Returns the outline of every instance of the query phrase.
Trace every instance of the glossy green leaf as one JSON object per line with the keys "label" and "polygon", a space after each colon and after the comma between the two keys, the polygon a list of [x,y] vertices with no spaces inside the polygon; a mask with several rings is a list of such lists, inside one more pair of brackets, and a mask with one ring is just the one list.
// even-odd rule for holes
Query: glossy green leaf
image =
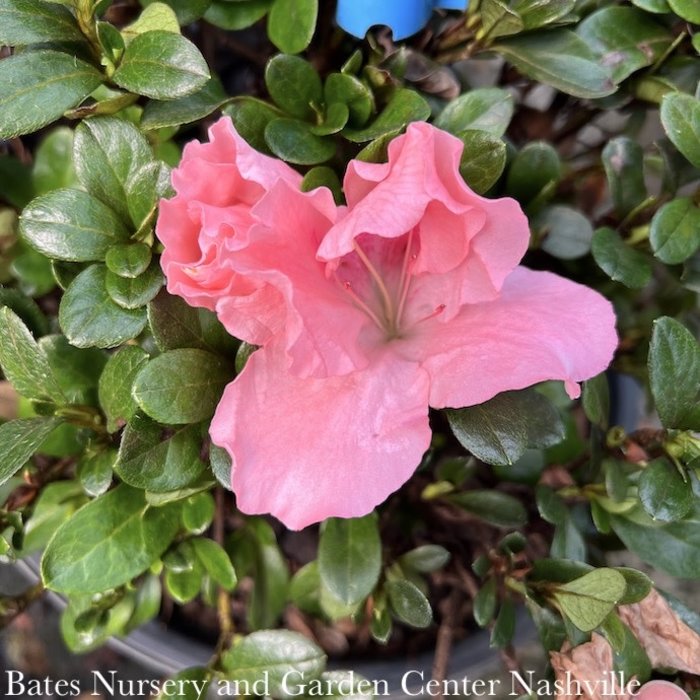
{"label": "glossy green leaf", "polygon": [[506,598],[502,604],[495,622],[491,635],[490,646],[498,648],[502,648],[511,644],[515,630],[515,606],[510,598]]}
{"label": "glossy green leaf", "polygon": [[33,418],[19,419],[0,424],[0,484],[7,482],[29,459],[39,448],[52,431],[62,423],[61,419],[50,417],[37,417]]}
{"label": "glossy green leaf", "polygon": [[164,31],[149,31],[134,38],[127,46],[119,66],[112,77],[113,81],[121,87],[134,93],[162,100],[179,98],[193,93],[202,88],[210,78],[208,66],[196,46],[180,35]]}
{"label": "glossy green leaf", "polygon": [[333,194],[336,203],[342,203],[342,187],[337,174],[332,168],[325,166],[317,166],[309,170],[304,177],[302,181],[301,188],[302,192],[308,192],[320,187],[327,187]]}
{"label": "glossy green leaf", "polygon": [[142,410],[156,420],[168,424],[194,423],[211,417],[219,401],[224,387],[233,377],[232,367],[220,357],[206,351],[189,348],[169,351],[153,359],[141,370],[136,378],[132,391],[134,397]]}
{"label": "glossy green leaf", "polygon": [[219,586],[229,591],[234,589],[237,583],[236,573],[227,554],[224,549],[213,540],[205,538],[195,538],[190,541],[204,569]]}
{"label": "glossy green leaf", "polygon": [[700,510],[696,507],[684,520],[659,526],[647,516],[636,511],[622,515],[611,515],[612,527],[625,546],[644,561],[678,578],[700,579]]}
{"label": "glossy green leaf", "polygon": [[652,13],[667,13],[671,11],[668,0],[631,0],[633,5]]}
{"label": "glossy green leaf", "polygon": [[479,7],[482,23],[482,29],[490,41],[496,38],[520,33],[524,29],[524,24],[519,14],[514,10],[503,0],[482,0]]}
{"label": "glossy green leaf", "polygon": [[580,37],[567,29],[556,29],[546,33],[536,32],[512,38],[502,39],[490,48],[501,55],[525,75],[530,78],[551,86],[567,94],[579,97],[590,98],[602,97],[612,94],[616,90],[611,71]]}
{"label": "glossy green leaf", "polygon": [[134,178],[139,169],[153,161],[153,155],[148,142],[138,129],[125,120],[112,117],[98,117],[81,122],[77,128],[75,134],[74,154],[75,166],[81,183],[89,193],[120,214],[125,222],[130,222],[137,226],[142,222],[130,219],[128,200],[134,188]]}
{"label": "glossy green leaf", "polygon": [[613,569],[601,568],[592,571],[581,577],[560,586],[554,591],[554,597],[561,610],[577,628],[585,632],[593,630],[601,624],[624,595],[626,587],[625,579],[621,574]]}
{"label": "glossy green leaf", "polygon": [[324,84],[324,99],[326,104],[340,103],[347,105],[349,112],[349,125],[358,128],[364,126],[374,111],[374,96],[371,90],[362,82],[354,76],[336,72],[329,75]]}
{"label": "glossy green leaf", "polygon": [[96,454],[86,456],[79,462],[77,470],[77,477],[86,494],[92,497],[100,496],[108,490],[112,482],[113,474],[113,467],[118,453],[113,449],[107,449]]}
{"label": "glossy green leaf", "polygon": [[576,5],[576,0],[516,0],[514,9],[521,17],[526,30],[536,29],[562,20],[573,11]]}
{"label": "glossy green leaf", "polygon": [[143,492],[122,484],[115,489],[88,503],[58,529],[45,550],[41,565],[42,580],[47,588],[64,593],[96,593],[125,584],[148,568],[168,547],[178,528],[178,508],[171,506],[148,508]]}
{"label": "glossy green leaf", "polygon": [[412,550],[401,556],[399,560],[401,565],[418,572],[423,573],[430,573],[439,569],[446,565],[450,559],[450,553],[442,546],[429,544],[420,546]]}
{"label": "glossy green leaf", "polygon": [[495,615],[497,607],[497,590],[495,578],[489,578],[479,590],[474,599],[473,615],[476,622],[482,628],[487,626],[493,619]]}
{"label": "glossy green leaf", "polygon": [[204,118],[220,107],[228,98],[218,78],[212,77],[200,90],[190,95],[173,100],[162,101],[154,100],[148,102],[143,110],[140,125],[143,130],[151,130],[188,124]]}
{"label": "glossy green leaf", "polygon": [[661,121],[665,131],[669,138],[686,159],[697,168],[700,168],[700,100],[696,99],[689,95],[675,92],[664,96],[661,105]]}
{"label": "glossy green leaf", "polygon": [[501,137],[505,132],[513,115],[514,107],[512,94],[500,88],[478,88],[465,93],[448,104],[435,121],[435,126],[455,134],[467,129],[486,132],[496,137]]}
{"label": "glossy green leaf", "polygon": [[527,447],[546,447],[556,444],[563,438],[564,432],[562,421],[557,410],[544,396],[532,390],[505,392],[482,404],[464,409],[450,409],[446,411],[450,426],[462,446],[487,463],[502,465],[511,464],[521,456]]}
{"label": "glossy green leaf", "polygon": [[237,30],[244,29],[252,25],[267,14],[274,0],[237,0],[233,1],[227,0],[214,0],[203,17],[207,21],[223,29],[230,30]]}
{"label": "glossy green leaf", "polygon": [[208,529],[212,522],[215,512],[215,502],[213,496],[208,492],[204,491],[184,499],[182,507],[182,519],[183,525],[188,532],[194,534],[202,534]]}
{"label": "glossy green leaf", "polygon": [[646,286],[651,279],[652,271],[652,263],[650,257],[628,245],[613,228],[604,227],[595,231],[591,243],[591,250],[595,261],[602,270],[613,280],[621,283],[630,288],[637,289]]}
{"label": "glossy green leaf", "polygon": [[79,347],[113,347],[140,334],[146,324],[146,309],[132,310],[123,309],[111,300],[105,288],[106,267],[99,265],[92,265],[80,273],[69,286],[61,300],[59,311],[59,322],[63,331],[71,343]]}
{"label": "glossy green leaf", "polygon": [[527,513],[521,502],[513,496],[494,490],[479,490],[475,489],[448,496],[448,500],[455,505],[487,522],[491,523],[500,527],[511,528],[523,526],[527,521]]}
{"label": "glossy green leaf", "polygon": [[533,219],[532,226],[539,236],[543,237],[541,248],[555,257],[566,260],[579,258],[587,254],[591,249],[593,230],[590,220],[578,210],[564,205],[554,205],[547,207]]}
{"label": "glossy green leaf", "polygon": [[20,232],[24,239],[40,252],[48,257],[60,260],[77,262],[99,260],[103,259],[107,251],[113,244],[128,239],[129,232],[114,211],[90,194],[76,189],[55,190],[33,200],[25,209],[20,220]]}
{"label": "glossy green leaf", "polygon": [[131,394],[131,388],[137,374],[148,360],[148,354],[138,346],[126,346],[111,356],[105,367],[99,380],[98,391],[100,404],[107,419],[107,427],[110,432],[114,432],[131,419],[138,407]]}
{"label": "glossy green leaf", "polygon": [[485,193],[498,181],[504,170],[506,163],[506,145],[501,139],[486,132],[474,130],[465,130],[458,135],[464,143],[464,150],[461,157],[459,169],[462,177],[470,188],[479,194]]}
{"label": "glossy green leaf", "polygon": [[151,250],[148,246],[142,243],[115,244],[106,251],[105,262],[109,271],[124,278],[133,279],[144,273],[150,264],[152,255]]}
{"label": "glossy green leaf", "polygon": [[683,262],[693,255],[700,247],[700,208],[690,198],[682,197],[665,204],[656,212],[652,220],[649,235],[654,255],[666,264],[677,264]]}
{"label": "glossy green leaf", "polygon": [[593,423],[597,425],[603,429],[607,429],[609,423],[610,409],[610,393],[607,375],[604,372],[583,383],[582,400],[582,405],[587,418]]}
{"label": "glossy green leaf", "polygon": [[317,72],[309,62],[299,57],[282,54],[278,54],[269,61],[265,70],[265,82],[270,96],[279,107],[291,116],[303,119],[314,117],[313,105],[321,106],[323,94],[321,80]]}
{"label": "glossy green leaf", "polygon": [[356,143],[361,143],[373,140],[385,135],[403,129],[409,122],[426,120],[430,115],[430,108],[427,102],[418,93],[408,89],[401,88],[396,90],[387,104],[375,120],[363,129],[354,129],[346,128],[342,134],[349,140]]}
{"label": "glossy green leaf", "polygon": [[313,36],[316,25],[318,13],[318,0],[275,0],[268,15],[267,28],[268,36],[272,42],[281,52],[289,54],[296,54],[306,49],[310,43]]}
{"label": "glossy green leaf", "polygon": [[248,682],[248,687],[259,687],[264,684],[268,693],[273,696],[279,695],[284,687],[287,692],[300,694],[299,684],[318,678],[325,668],[326,656],[319,647],[301,634],[287,630],[263,630],[249,634],[223,654],[222,663],[225,679],[239,682],[241,688],[243,682]]}
{"label": "glossy green leaf", "polygon": [[674,522],[682,519],[689,513],[693,505],[694,497],[690,482],[685,480],[674,465],[664,458],[652,460],[642,472],[638,484],[639,498],[646,512],[654,519],[663,522]]}
{"label": "glossy green leaf", "polygon": [[[163,0],[166,4],[172,8],[176,15],[180,25],[185,26],[201,18],[205,13],[211,4],[211,0]],[[143,6],[148,6],[159,0],[139,0]]]}
{"label": "glossy green leaf", "polygon": [[122,277],[107,269],[105,287],[111,299],[124,309],[137,309],[146,305],[157,295],[164,283],[163,275],[157,262],[155,262],[143,273],[136,277]]}
{"label": "glossy green leaf", "polygon": [[176,491],[192,485],[203,472],[204,465],[200,458],[201,442],[201,429],[199,425],[188,426],[175,431],[166,429],[144,416],[136,414],[129,421],[122,439],[115,468],[121,479],[132,486],[155,493]]}
{"label": "glossy green leaf", "polygon": [[51,50],[43,50],[16,54],[0,61],[0,84],[3,88],[0,98],[0,112],[4,116],[0,125],[0,138],[7,139],[35,131],[61,117],[65,111],[77,105],[100,85],[102,77],[98,70],[89,64],[70,55]]}
{"label": "glossy green leaf", "polygon": [[551,187],[561,179],[561,163],[558,153],[551,145],[544,142],[531,142],[517,153],[509,169],[506,182],[506,190],[508,194],[514,197],[523,204],[528,203],[540,194],[545,187]]}
{"label": "glossy green leaf", "polygon": [[67,8],[55,3],[47,2],[40,0],[4,0],[0,5],[0,44],[11,46],[21,46],[34,43],[66,41],[64,42],[84,42],[85,40],[72,13]]}
{"label": "glossy green leaf", "polygon": [[312,132],[313,127],[307,123],[296,119],[278,118],[269,122],[265,129],[265,139],[271,151],[280,158],[290,163],[296,164],[311,165],[327,161],[333,156],[336,150],[336,144],[332,139],[317,135]]}
{"label": "glossy green leaf", "polygon": [[255,149],[268,154],[270,150],[265,139],[265,130],[267,126],[273,119],[276,119],[284,115],[278,109],[263,101],[252,97],[245,96],[233,97],[229,104],[222,111],[231,117],[238,133]]}
{"label": "glossy green leaf", "polygon": [[700,8],[694,0],[667,0],[671,8],[679,17],[700,26]]}
{"label": "glossy green leaf", "polygon": [[643,149],[637,142],[627,137],[622,136],[609,141],[601,153],[615,209],[621,217],[625,216],[646,198],[646,187],[644,179],[643,156]]}
{"label": "glossy green leaf", "polygon": [[0,366],[6,379],[10,381],[18,393],[29,399],[54,402],[60,405],[66,402],[66,398],[56,377],[45,352],[37,343],[24,323],[9,307],[3,305],[0,309]]}
{"label": "glossy green leaf", "polygon": [[40,195],[50,191],[66,187],[71,187],[77,184],[77,178],[72,159],[73,131],[66,127],[59,127],[54,129],[43,139],[36,152],[32,172],[32,178],[34,185],[34,194]]}
{"label": "glossy green leaf", "polygon": [[612,76],[615,83],[619,83],[633,73],[641,68],[652,65],[666,50],[670,45],[673,37],[669,30],[646,13],[629,6],[608,6],[594,12],[578,25],[576,32],[587,44],[590,49],[602,58],[602,64],[612,69]]}
{"label": "glossy green leaf", "polygon": [[322,122],[312,127],[311,132],[320,136],[325,136],[335,134],[339,132],[345,127],[348,122],[349,116],[349,108],[343,103],[333,103],[327,106]]}
{"label": "glossy green leaf", "polygon": [[663,425],[668,428],[700,430],[700,345],[690,332],[679,322],[667,317],[655,320],[648,359],[651,389],[654,397],[657,411]]}
{"label": "glossy green leaf", "polygon": [[381,543],[376,518],[373,514],[362,518],[341,519],[333,518],[327,520],[321,534],[319,545],[319,569],[322,582],[334,596],[348,605],[358,603],[369,595],[378,581],[381,568]]}
{"label": "glossy green leaf", "polygon": [[405,624],[417,628],[426,628],[432,623],[432,611],[429,601],[416,585],[406,579],[399,579],[386,582],[385,589],[390,603],[391,609],[396,618]]}
{"label": "glossy green leaf", "polygon": [[180,28],[177,16],[174,11],[168,4],[156,1],[148,4],[135,21],[124,27],[121,31],[125,44],[127,44],[137,36],[152,31],[160,30],[178,34],[180,33]]}

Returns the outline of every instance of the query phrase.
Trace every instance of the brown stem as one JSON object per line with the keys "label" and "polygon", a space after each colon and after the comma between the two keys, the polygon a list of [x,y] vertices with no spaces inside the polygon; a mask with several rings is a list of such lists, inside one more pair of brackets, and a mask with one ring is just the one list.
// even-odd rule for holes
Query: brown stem
{"label": "brown stem", "polygon": [[[214,657],[210,665],[217,664],[222,653],[229,646],[235,630],[233,622],[229,592],[222,587],[219,587],[217,597],[217,609],[220,632]],[[213,538],[220,546],[224,546],[225,531],[224,522],[225,512],[224,491],[220,486],[215,489],[215,499],[216,505],[213,526]]]}
{"label": "brown stem", "polygon": [[437,636],[433,666],[432,671],[432,679],[437,682],[439,690],[435,697],[442,700],[443,696],[442,688],[444,687],[443,681],[446,679],[448,663],[451,651],[455,628],[455,624],[461,598],[459,589],[454,588],[451,593],[444,608],[443,618],[439,628]]}
{"label": "brown stem", "polygon": [[6,598],[0,602],[0,628],[5,628],[17,617],[26,610],[29,605],[43,594],[44,588],[40,582],[25,591],[22,595],[12,598]]}

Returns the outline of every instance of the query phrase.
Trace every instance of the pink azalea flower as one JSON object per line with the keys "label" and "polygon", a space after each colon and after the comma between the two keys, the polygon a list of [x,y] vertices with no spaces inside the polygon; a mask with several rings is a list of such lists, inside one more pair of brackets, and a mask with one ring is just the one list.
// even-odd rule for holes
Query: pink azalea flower
{"label": "pink azalea flower", "polygon": [[[227,450],[233,459],[232,486],[242,512],[271,513],[295,530],[328,517],[362,517],[409,479],[431,440],[427,408],[462,407],[481,403],[506,390],[520,389],[545,380],[563,380],[571,396],[579,394],[578,383],[603,371],[610,362],[617,341],[612,306],[595,291],[547,272],[536,272],[517,266],[529,243],[529,226],[518,204],[512,199],[489,200],[472,193],[458,173],[462,141],[425,123],[415,123],[390,144],[388,164],[350,163],[344,184],[348,207],[336,207],[325,188],[303,194],[281,164],[251,152],[233,135],[232,158],[246,157],[247,168],[229,163],[232,181],[228,187],[219,155],[214,170],[198,164],[197,183],[183,167],[176,176],[178,209],[196,223],[175,221],[168,211],[158,230],[166,246],[165,268],[171,291],[213,304],[225,326],[240,338],[264,346],[252,355],[242,373],[226,389],[211,426],[212,441]],[[242,180],[258,183],[254,196],[245,199],[247,221],[241,239],[221,210],[215,225],[199,228],[199,213],[208,188],[224,190],[218,206],[228,206]],[[219,275],[221,267],[259,292],[252,295],[227,286]],[[201,276],[196,289],[183,269],[194,263]],[[213,256],[202,239],[218,241]],[[220,123],[213,130],[215,137],[231,128]],[[276,182],[262,181],[266,167]],[[188,161],[207,146],[189,150]]]}
{"label": "pink azalea flower", "polygon": [[[190,305],[215,310],[217,303],[232,295],[254,302],[258,296],[270,293],[252,280],[235,275],[230,264],[231,256],[247,244],[249,229],[255,220],[250,210],[280,178],[298,190],[302,177],[284,162],[261,154],[253,149],[238,135],[229,119],[221,119],[209,130],[210,142],[204,144],[194,141],[186,145],[180,165],[172,174],[172,184],[177,194],[173,199],[161,201],[157,234],[165,248],[160,261],[167,280],[168,291],[184,298]],[[258,342],[265,342],[276,323],[274,314],[269,318],[250,318],[250,335]],[[241,325],[239,319],[234,331]]]}
{"label": "pink azalea flower", "polygon": [[635,695],[635,700],[690,700],[688,694],[676,685],[667,681],[657,680],[646,683]]}

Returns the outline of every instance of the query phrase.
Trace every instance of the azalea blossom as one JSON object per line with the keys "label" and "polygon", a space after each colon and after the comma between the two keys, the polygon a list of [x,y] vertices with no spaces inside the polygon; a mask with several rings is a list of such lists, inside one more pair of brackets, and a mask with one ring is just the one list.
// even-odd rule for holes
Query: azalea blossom
{"label": "azalea blossom", "polygon": [[[410,478],[431,440],[427,409],[477,405],[504,391],[524,388],[545,380],[563,380],[571,396],[579,395],[578,383],[603,371],[610,362],[617,341],[611,304],[595,291],[548,272],[535,272],[518,266],[530,240],[527,219],[514,199],[486,199],[469,190],[458,172],[463,142],[427,124],[414,123],[390,144],[387,164],[350,162],[343,184],[348,207],[336,207],[327,188],[301,193],[292,178],[280,174],[246,213],[253,219],[240,238],[226,219],[227,201],[223,200],[211,221],[218,221],[218,231],[180,227],[173,233],[167,220],[157,228],[166,249],[164,270],[175,257],[168,247],[200,253],[201,286],[221,294],[213,306],[227,329],[239,338],[262,346],[224,393],[209,430],[214,443],[226,449],[233,459],[232,484],[240,510],[247,513],[271,513],[294,530],[329,517],[357,517],[368,513]],[[182,168],[176,178],[181,210],[200,212],[199,201],[187,201],[187,175]],[[227,120],[224,124],[240,152],[249,154]],[[211,241],[219,256],[208,258],[201,239]],[[221,269],[238,281],[229,288],[221,282]],[[183,233],[190,241],[171,242]],[[181,294],[179,286],[169,283],[170,290]],[[214,137],[224,130],[219,121]]]}

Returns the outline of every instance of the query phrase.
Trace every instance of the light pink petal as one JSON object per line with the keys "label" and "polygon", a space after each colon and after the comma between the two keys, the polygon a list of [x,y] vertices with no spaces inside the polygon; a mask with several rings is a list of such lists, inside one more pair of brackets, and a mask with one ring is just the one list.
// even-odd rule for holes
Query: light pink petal
{"label": "light pink petal", "polygon": [[287,372],[284,352],[274,344],[253,353],[240,377],[227,387],[214,417],[210,431],[213,442],[227,450],[233,459],[232,487],[236,494],[238,507],[247,514],[271,513],[292,529],[299,529],[329,517],[358,517],[368,513],[410,478],[431,440],[427,411],[428,384],[427,375],[414,364],[402,361],[387,352],[378,357],[369,368],[341,377],[301,379]]}
{"label": "light pink petal", "polygon": [[[290,371],[300,376],[324,376],[349,373],[367,364],[366,354],[358,342],[362,329],[370,323],[370,319],[355,307],[342,284],[327,271],[325,263],[316,259],[315,252],[322,237],[332,224],[337,211],[329,191],[323,187],[308,193],[302,193],[283,182],[278,182],[253,211],[262,224],[251,229],[250,245],[235,256],[235,269],[245,277],[275,288],[284,304],[284,341],[291,363]],[[241,303],[248,301],[232,298],[219,307],[219,315],[226,328],[233,329]]]}
{"label": "light pink petal", "polygon": [[612,358],[617,342],[614,311],[610,303],[595,291],[548,272],[535,272],[519,266],[506,280],[499,298],[493,301],[465,306],[455,318],[443,323],[439,316],[415,325],[395,347],[408,358],[421,362],[431,377],[430,405],[436,408],[469,406],[481,403],[504,391],[524,388],[545,380],[563,380],[572,398],[581,391],[576,383],[592,377],[606,369]]}
{"label": "light pink petal", "polygon": [[676,685],[667,681],[659,680],[655,680],[647,683],[641,688],[635,696],[635,700],[690,700],[689,696],[686,692]]}

